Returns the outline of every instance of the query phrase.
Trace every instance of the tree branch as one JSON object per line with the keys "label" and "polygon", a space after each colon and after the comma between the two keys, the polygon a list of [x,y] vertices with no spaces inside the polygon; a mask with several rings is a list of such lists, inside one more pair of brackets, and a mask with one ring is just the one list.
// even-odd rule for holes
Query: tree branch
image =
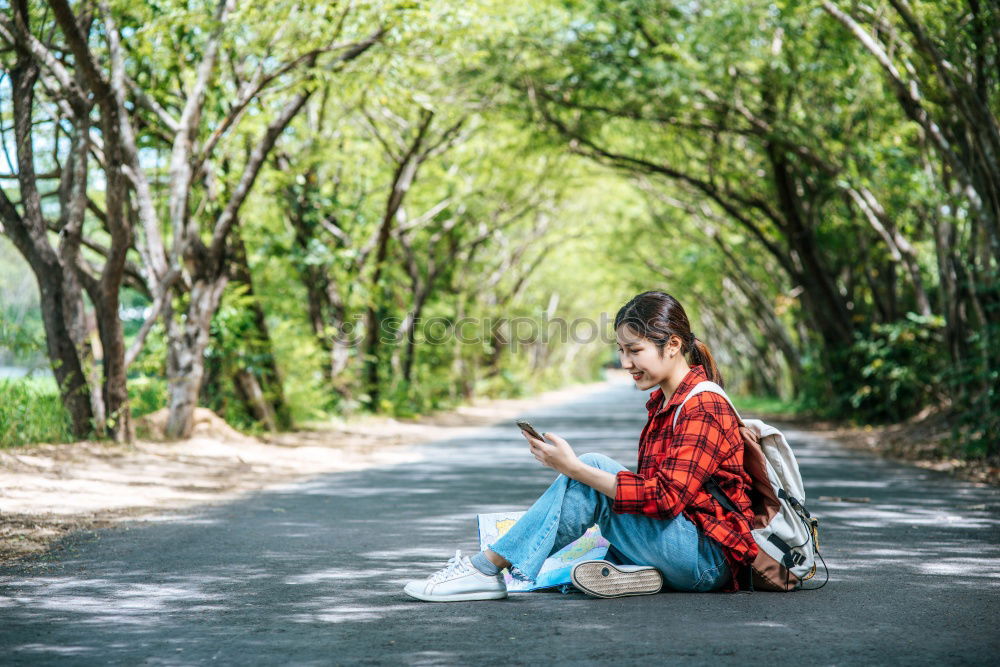
{"label": "tree branch", "polygon": [[265,160],[275,144],[278,137],[304,105],[314,90],[310,88],[293,96],[279,113],[271,122],[253,150],[243,170],[241,178],[215,223],[210,251],[213,262],[221,259],[228,234],[236,220],[239,210],[249,193]]}
{"label": "tree branch", "polygon": [[[590,140],[569,130],[567,126],[548,112],[543,105],[539,105],[542,115],[565,136],[571,140],[570,150],[600,162],[605,160],[634,172],[659,174],[686,184],[707,196],[718,205],[728,214],[748,229],[769,252],[789,271],[789,275],[794,276],[798,274],[788,257],[775,243],[766,237],[761,229],[746,216],[714,185],[673,168],[643,159],[614,153],[598,146]],[[586,146],[589,151],[581,149],[580,145]],[[784,225],[779,224],[779,229]]]}
{"label": "tree branch", "polygon": [[61,29],[74,56],[76,66],[80,68],[84,78],[99,100],[111,92],[109,84],[100,72],[86,39],[81,32],[77,18],[66,0],[48,0],[48,4],[53,10],[54,16]]}
{"label": "tree branch", "polygon": [[195,83],[186,94],[187,100],[178,123],[179,129],[174,138],[169,168],[170,188],[168,198],[168,216],[174,235],[171,264],[176,265],[189,249],[189,245],[200,243],[195,229],[191,229],[188,207],[194,168],[191,157],[209,82],[215,69],[219,48],[227,17],[235,5],[235,0],[219,0],[214,17],[215,25],[203,50],[203,56],[198,68]]}
{"label": "tree branch", "polygon": [[69,72],[47,47],[32,34],[25,22],[16,18],[12,21],[6,14],[0,14],[0,35],[12,43],[17,45],[31,53],[35,60],[47,69],[58,81],[61,89],[65,91],[69,96],[73,105],[80,109],[88,106],[86,95]]}
{"label": "tree branch", "polygon": [[125,81],[139,105],[154,113],[159,120],[163,123],[172,134],[178,133],[181,128],[179,119],[175,118],[172,114],[149,95],[130,77],[126,75]]}
{"label": "tree branch", "polygon": [[[922,127],[950,166],[959,174],[963,184],[967,186],[971,183],[970,176],[963,162],[958,157],[940,128],[923,105],[920,96],[918,84],[915,80],[905,81],[883,48],[850,16],[838,8],[829,0],[821,0],[824,10],[848,29],[875,58],[888,75],[904,110],[911,119]],[[976,193],[974,205],[981,206],[981,201]]]}
{"label": "tree branch", "polygon": [[334,62],[333,65],[347,62],[356,58],[373,45],[385,34],[385,29],[380,29],[363,41],[346,44],[330,45],[305,52],[288,61],[266,76],[259,69],[255,77],[255,81],[246,87],[242,87],[239,96],[226,116],[206,141],[195,166],[196,170],[201,168],[204,162],[210,157],[218,142],[243,114],[250,103],[273,81],[307,63],[315,63],[318,57],[323,54],[336,51],[344,51]]}
{"label": "tree branch", "polygon": [[130,366],[140,354],[146,339],[164,309],[164,305],[169,301],[172,286],[179,278],[181,274],[177,269],[173,269],[161,279],[150,310],[150,314],[142,324],[132,344],[125,354],[125,363],[126,367]]}

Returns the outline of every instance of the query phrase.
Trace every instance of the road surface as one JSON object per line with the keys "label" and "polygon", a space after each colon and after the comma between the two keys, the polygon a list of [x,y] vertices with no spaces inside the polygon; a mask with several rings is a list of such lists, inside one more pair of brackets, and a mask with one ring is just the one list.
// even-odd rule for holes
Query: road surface
{"label": "road surface", "polygon": [[[70,538],[48,556],[0,569],[0,664],[248,665],[619,664],[985,664],[1000,655],[1000,496],[997,489],[958,482],[940,474],[880,460],[807,433],[785,430],[800,460],[812,511],[821,519],[821,543],[830,571],[830,583],[822,590],[792,593],[712,594],[667,593],[606,601],[555,592],[520,593],[504,601],[440,604],[419,603],[404,596],[401,586],[442,566],[456,548],[476,550],[476,513],[526,508],[554,477],[553,471],[538,466],[512,424],[477,429],[473,437],[422,445],[423,461],[358,472],[331,474],[227,504]],[[565,436],[578,452],[604,452],[634,469],[638,435],[645,421],[645,392],[617,383],[569,402],[525,414],[538,428]],[[815,500],[821,496],[871,499],[868,503]]]}

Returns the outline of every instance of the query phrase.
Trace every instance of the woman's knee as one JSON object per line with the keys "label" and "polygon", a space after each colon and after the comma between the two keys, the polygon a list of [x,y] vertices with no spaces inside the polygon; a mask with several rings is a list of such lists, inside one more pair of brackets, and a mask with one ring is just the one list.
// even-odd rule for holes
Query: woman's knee
{"label": "woman's knee", "polygon": [[603,454],[590,452],[579,456],[580,461],[588,465],[605,471],[616,472],[625,468],[615,460]]}

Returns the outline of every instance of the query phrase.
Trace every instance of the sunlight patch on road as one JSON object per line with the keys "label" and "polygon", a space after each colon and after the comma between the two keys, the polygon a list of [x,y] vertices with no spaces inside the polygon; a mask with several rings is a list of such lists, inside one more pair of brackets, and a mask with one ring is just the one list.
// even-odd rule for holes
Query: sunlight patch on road
{"label": "sunlight patch on road", "polygon": [[777,622],[773,621],[757,621],[753,622],[749,622],[744,625],[755,626],[773,628],[788,628],[787,624]]}
{"label": "sunlight patch on road", "polygon": [[947,512],[942,512],[940,508],[924,508],[907,504],[903,505],[880,504],[855,507],[825,507],[820,518],[830,520],[836,519],[840,526],[883,529],[890,525],[901,525],[935,527],[944,524],[951,528],[987,529],[1000,526],[1000,522],[987,516],[964,516]]}
{"label": "sunlight patch on road", "polygon": [[125,583],[102,578],[88,579],[65,579],[39,578],[21,583],[22,593],[7,598],[6,606],[20,606],[32,612],[47,611],[76,614],[74,622],[90,624],[118,623],[123,624],[144,624],[162,614],[182,610],[189,613],[193,608],[212,609],[222,608],[227,597],[224,593],[208,593],[203,589],[211,581],[192,581],[161,583]]}
{"label": "sunlight patch on road", "polygon": [[42,653],[67,656],[75,656],[87,653],[91,653],[95,651],[94,647],[80,646],[62,646],[42,644],[27,644],[16,647],[13,651],[28,653]]}
{"label": "sunlight patch on road", "polygon": [[368,568],[362,569],[355,569],[338,567],[325,570],[287,577],[282,582],[291,585],[313,584],[328,581],[357,580],[378,578],[385,577],[386,571]]}
{"label": "sunlight patch on road", "polygon": [[[304,623],[317,622],[336,623],[378,621],[389,615],[399,612],[412,612],[414,604],[377,605],[339,604],[312,612],[294,615],[290,620]],[[449,623],[455,623],[458,619],[449,619]]]}
{"label": "sunlight patch on road", "polygon": [[998,583],[993,586],[1000,586],[1000,570],[995,559],[985,558],[951,558],[935,562],[916,563],[916,569],[926,574],[961,577],[973,577],[993,579],[997,579]]}

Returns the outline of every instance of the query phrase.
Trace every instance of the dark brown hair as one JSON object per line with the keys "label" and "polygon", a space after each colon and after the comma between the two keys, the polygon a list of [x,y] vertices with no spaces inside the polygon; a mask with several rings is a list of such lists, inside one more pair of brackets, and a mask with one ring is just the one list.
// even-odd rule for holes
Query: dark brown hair
{"label": "dark brown hair", "polygon": [[673,335],[681,340],[681,351],[685,354],[692,365],[702,365],[709,380],[724,387],[723,379],[707,346],[692,333],[689,320],[682,306],[673,296],[661,291],[653,290],[639,294],[634,297],[619,310],[614,321],[614,327],[616,331],[623,325],[628,326],[632,331],[656,344],[662,357],[663,349]]}

